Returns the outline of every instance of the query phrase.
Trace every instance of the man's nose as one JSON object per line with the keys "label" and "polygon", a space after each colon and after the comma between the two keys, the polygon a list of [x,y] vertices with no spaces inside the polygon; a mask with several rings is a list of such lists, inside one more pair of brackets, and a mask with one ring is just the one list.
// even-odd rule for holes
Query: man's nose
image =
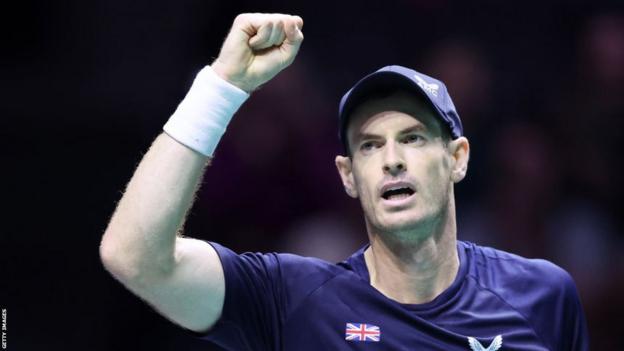
{"label": "man's nose", "polygon": [[383,172],[395,176],[406,170],[406,164],[402,153],[399,147],[394,143],[388,143],[385,150],[384,155],[384,159]]}

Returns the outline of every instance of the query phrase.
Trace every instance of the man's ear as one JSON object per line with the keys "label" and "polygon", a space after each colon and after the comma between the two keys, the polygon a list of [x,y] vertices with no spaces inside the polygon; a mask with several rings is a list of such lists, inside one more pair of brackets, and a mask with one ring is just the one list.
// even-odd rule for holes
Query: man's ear
{"label": "man's ear", "polygon": [[451,180],[455,183],[460,182],[466,175],[467,171],[470,152],[470,147],[467,138],[463,137],[459,137],[449,143],[449,151],[454,161],[452,165],[451,174]]}
{"label": "man's ear", "polygon": [[336,166],[347,194],[353,198],[357,198],[358,194],[355,185],[352,169],[352,159],[346,156],[337,155],[335,161]]}

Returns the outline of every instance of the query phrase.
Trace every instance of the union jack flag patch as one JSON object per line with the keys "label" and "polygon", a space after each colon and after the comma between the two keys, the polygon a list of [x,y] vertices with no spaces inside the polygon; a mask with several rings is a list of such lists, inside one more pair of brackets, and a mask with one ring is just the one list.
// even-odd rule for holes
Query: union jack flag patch
{"label": "union jack flag patch", "polygon": [[346,327],[345,340],[352,341],[376,342],[380,341],[381,332],[379,327],[375,325],[360,323],[346,323]]}

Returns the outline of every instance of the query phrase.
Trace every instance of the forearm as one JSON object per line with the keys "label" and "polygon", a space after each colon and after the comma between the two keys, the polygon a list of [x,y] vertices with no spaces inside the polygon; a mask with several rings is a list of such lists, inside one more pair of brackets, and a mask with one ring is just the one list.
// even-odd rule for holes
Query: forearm
{"label": "forearm", "polygon": [[120,280],[135,280],[166,273],[174,267],[176,234],[183,226],[186,214],[191,206],[196,192],[209,158],[179,143],[165,133],[158,136],[140,163],[113,215],[102,239],[101,252],[103,261],[108,270]]}
{"label": "forearm", "polygon": [[104,236],[101,248],[101,256],[106,267],[119,279],[127,284],[148,283],[160,280],[175,267],[177,254],[176,247],[176,234],[182,226],[187,212],[192,203],[197,186],[209,159],[206,155],[212,155],[233,114],[249,95],[220,77],[209,67],[205,67],[198,74],[190,90],[163,128],[166,132],[158,137],[138,167],[123,196]]}

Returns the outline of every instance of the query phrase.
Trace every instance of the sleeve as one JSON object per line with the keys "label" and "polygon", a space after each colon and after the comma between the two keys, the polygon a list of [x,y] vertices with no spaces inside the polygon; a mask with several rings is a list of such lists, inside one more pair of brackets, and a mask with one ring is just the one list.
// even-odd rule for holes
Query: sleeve
{"label": "sleeve", "polygon": [[586,321],[577,289],[572,278],[568,273],[564,271],[565,275],[563,279],[563,301],[561,304],[563,310],[559,314],[563,320],[563,325],[561,347],[561,351],[585,351],[589,350],[589,338]]}
{"label": "sleeve", "polygon": [[559,351],[589,351],[589,338],[584,314],[576,287],[573,279],[568,272],[552,263],[544,260],[534,260],[536,264],[531,270],[532,284],[525,289],[525,301],[532,307],[526,312],[536,330],[551,349]]}
{"label": "sleeve", "polygon": [[281,324],[286,303],[282,289],[282,284],[280,255],[273,254],[246,253],[239,255],[218,244],[210,242],[219,255],[223,267],[225,279],[225,299],[221,318],[213,328],[205,333],[197,333],[191,332],[191,334],[202,339],[211,341],[227,350],[277,350],[281,336]]}

